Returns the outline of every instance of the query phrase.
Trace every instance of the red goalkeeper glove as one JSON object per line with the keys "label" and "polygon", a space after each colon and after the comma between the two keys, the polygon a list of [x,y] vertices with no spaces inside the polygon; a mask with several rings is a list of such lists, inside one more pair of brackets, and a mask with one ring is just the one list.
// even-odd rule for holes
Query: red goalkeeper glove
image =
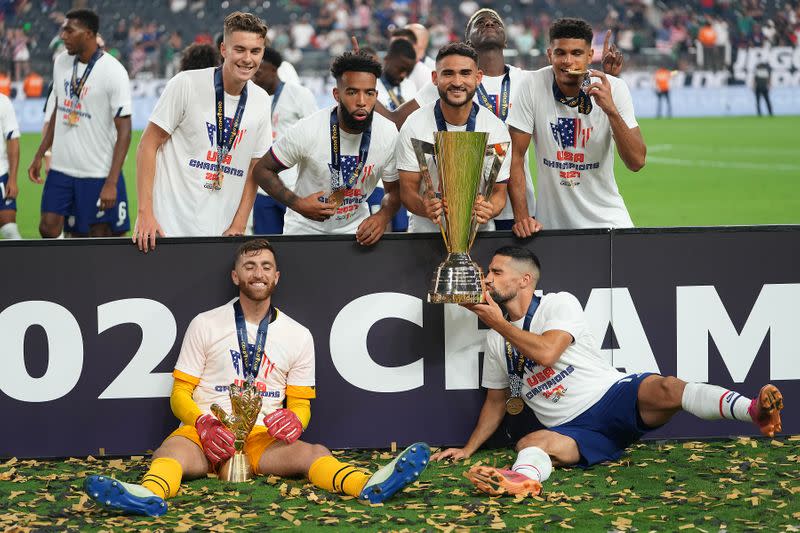
{"label": "red goalkeeper glove", "polygon": [[279,409],[265,417],[263,421],[269,433],[273,438],[278,439],[290,444],[296,441],[300,436],[303,430],[302,423],[294,412],[288,409]]}
{"label": "red goalkeeper glove", "polygon": [[202,444],[203,452],[214,467],[231,457],[235,452],[234,443],[235,437],[231,430],[224,426],[217,418],[210,414],[203,414],[196,420],[195,425]]}

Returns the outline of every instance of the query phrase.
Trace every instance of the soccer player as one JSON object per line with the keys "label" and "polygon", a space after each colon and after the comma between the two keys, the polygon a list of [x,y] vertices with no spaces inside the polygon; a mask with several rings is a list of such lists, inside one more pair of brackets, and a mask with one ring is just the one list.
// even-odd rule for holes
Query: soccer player
{"label": "soccer player", "polygon": [[16,200],[18,193],[17,176],[20,152],[19,144],[20,131],[11,101],[7,96],[0,94],[0,133],[6,141],[0,144],[0,239],[22,239],[16,223]]}
{"label": "soccer player", "polygon": [[[617,187],[614,174],[614,146],[628,169],[636,172],[645,165],[646,146],[635,117],[630,91],[622,80],[589,67],[593,55],[591,26],[582,19],[564,18],[556,21],[550,28],[550,45],[547,52],[551,65],[528,74],[507,120],[512,140],[512,161],[509,191],[515,222],[513,230],[518,237],[528,237],[543,226],[549,229],[573,229],[599,227],[632,227],[633,223]],[[527,177],[523,160],[535,132],[538,189],[536,218],[531,217],[525,194]]]}
{"label": "soccer player", "polygon": [[[401,130],[397,150],[397,165],[400,175],[402,202],[410,213],[409,232],[439,232],[438,223],[444,208],[443,201],[437,194],[441,189],[434,159],[430,154],[426,156],[434,190],[427,192],[411,140],[416,139],[433,144],[434,131],[473,131],[489,133],[488,145],[509,142],[508,132],[503,122],[491,112],[473,101],[473,97],[481,81],[481,74],[478,69],[476,51],[466,43],[456,42],[442,47],[437,55],[433,82],[438,91],[440,98],[416,111],[409,116]],[[485,224],[503,209],[505,202],[509,163],[506,158],[501,168],[491,198],[486,199],[479,194],[474,207],[474,213],[479,224]]]}
{"label": "soccer player", "polygon": [[[261,64],[253,79],[255,83],[266,91],[272,97],[271,112],[273,142],[286,132],[301,119],[306,117],[317,111],[316,101],[310,90],[295,82],[284,82],[279,78],[278,69],[283,62],[282,55],[276,50],[267,46]],[[283,233],[285,206],[271,198],[259,187],[253,211],[253,234],[278,234]],[[281,171],[280,176],[287,188],[293,189],[297,178],[296,167]]]}
{"label": "soccer player", "polygon": [[396,109],[406,101],[411,100],[416,92],[415,84],[408,78],[416,63],[416,56],[412,43],[406,39],[398,38],[391,42],[383,63],[383,73],[377,83],[378,101],[383,105],[391,110]]}
{"label": "soccer player", "polygon": [[[124,67],[112,56],[103,52],[98,43],[99,18],[95,12],[85,9],[77,9],[67,13],[60,35],[67,51],[55,58],[53,73],[53,87],[54,109],[41,143],[28,170],[29,178],[36,183],[45,183],[41,207],[40,235],[46,238],[55,238],[61,234],[65,216],[75,215],[74,234],[95,237],[121,235],[130,228],[125,184],[121,171],[131,141],[131,100],[129,79]],[[45,181],[40,178],[42,159],[52,146],[51,166]]]}
{"label": "soccer player", "polygon": [[231,415],[228,385],[253,379],[262,397],[261,412],[244,445],[244,452],[254,475],[306,476],[315,486],[372,503],[380,503],[417,479],[428,463],[430,450],[425,443],[414,444],[371,476],[333,457],[325,447],[298,440],[311,418],[310,400],[315,398],[313,340],[309,330],[272,305],[272,295],[280,277],[275,251],[267,240],[257,239],[245,243],[237,250],[231,276],[240,293],[238,300],[198,315],[188,326],[173,375],[174,384],[170,402],[173,412],[182,423],[153,454],[153,460],[140,485],[130,484],[103,476],[89,476],[84,483],[86,493],[99,504],[133,514],[162,515],[167,511],[166,499],[178,493],[181,481],[204,477],[232,456],[234,435],[209,409],[215,402]]}
{"label": "soccer player", "polygon": [[465,474],[478,489],[489,494],[537,494],[555,466],[577,465],[583,467],[619,459],[625,449],[648,432],[668,422],[680,409],[706,420],[731,419],[755,423],[763,435],[771,437],[781,430],[780,410],[784,407],[781,394],[773,384],[762,387],[757,397],[751,400],[735,392],[710,384],[685,382],[677,378],[650,373],[626,374],[618,371],[598,352],[596,339],[589,332],[581,305],[573,295],[563,292],[535,296],[541,265],[535,254],[526,248],[510,246],[495,251],[486,278],[486,304],[463,305],[474,312],[491,330],[487,336],[482,385],[487,388],[487,395],[475,428],[464,448],[448,448],[434,455],[433,460],[469,458],[498,427],[507,411],[516,414],[528,406],[547,429],[532,432],[520,439],[516,447],[518,455],[511,471],[482,465],[473,467]]}
{"label": "soccer player", "polygon": [[[254,174],[259,185],[276,200],[288,207],[284,221],[284,234],[353,234],[360,244],[369,246],[378,242],[399,206],[398,179],[394,153],[398,132],[391,121],[373,112],[377,98],[376,83],[381,74],[381,65],[366,54],[347,52],[334,59],[330,70],[337,83],[332,92],[337,105],[323,109],[300,121],[277,141],[255,167]],[[381,208],[370,216],[366,201],[379,179],[383,179],[385,190]],[[297,164],[298,171],[294,192],[286,187],[278,173]]]}
{"label": "soccer player", "polygon": [[395,30],[392,37],[397,36],[399,31],[409,31],[414,38],[408,38],[414,46],[416,53],[417,63],[409,76],[410,80],[414,83],[418,90],[427,85],[431,85],[431,75],[435,67],[435,61],[427,55],[427,50],[430,38],[430,34],[428,30],[424,25],[417,23],[408,24],[403,30]]}
{"label": "soccer player", "polygon": [[220,63],[221,57],[218,50],[212,45],[205,43],[192,43],[183,50],[181,54],[180,65],[180,71],[205,69],[211,67],[217,67]]}
{"label": "soccer player", "polygon": [[220,67],[180,72],[170,80],[155,107],[140,141],[137,153],[138,216],[133,240],[144,253],[155,246],[156,236],[211,236],[243,234],[255,199],[256,187],[252,177],[252,167],[268,148],[272,137],[271,122],[266,111],[270,106],[269,95],[251,81],[259,66],[264,52],[267,27],[261,19],[249,13],[233,12],[224,21],[224,41],[221,46],[223,63]]}

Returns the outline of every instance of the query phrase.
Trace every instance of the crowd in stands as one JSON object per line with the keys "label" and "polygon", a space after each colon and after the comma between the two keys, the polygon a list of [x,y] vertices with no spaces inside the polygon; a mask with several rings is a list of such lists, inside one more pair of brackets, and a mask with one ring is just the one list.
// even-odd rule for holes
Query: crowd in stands
{"label": "crowd in stands", "polygon": [[[94,8],[114,16],[104,17],[101,32],[107,50],[123,62],[132,78],[170,77],[177,71],[181,49],[193,42],[213,42],[218,24],[225,14],[236,9],[249,9],[269,22],[271,44],[301,70],[324,73],[331,58],[349,48],[351,35],[356,35],[360,42],[379,51],[386,50],[391,30],[413,21],[425,24],[431,32],[430,49],[435,50],[450,41],[462,38],[460,31],[470,14],[485,4],[500,10],[507,22],[511,62],[526,68],[535,68],[545,64],[546,29],[557,16],[579,16],[590,21],[601,38],[606,28],[612,28],[617,46],[625,53],[628,67],[648,67],[670,62],[676,65],[696,65],[717,71],[731,64],[731,49],[765,46],[797,46],[800,35],[800,2],[796,0],[704,0],[689,2],[674,0],[640,0],[584,2],[576,0],[513,0],[506,3],[446,0],[437,3],[430,0],[282,0],[259,2],[244,0],[171,0],[167,2],[98,0]],[[66,11],[86,0],[0,0],[0,69],[13,81],[21,81],[33,70],[49,78],[53,57],[64,49],[57,35]],[[698,41],[707,53],[697,56]]]}

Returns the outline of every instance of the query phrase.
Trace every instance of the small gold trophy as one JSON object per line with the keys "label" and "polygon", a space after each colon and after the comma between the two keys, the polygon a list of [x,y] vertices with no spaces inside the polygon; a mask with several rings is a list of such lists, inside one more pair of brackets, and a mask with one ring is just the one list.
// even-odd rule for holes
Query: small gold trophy
{"label": "small gold trophy", "polygon": [[213,404],[210,411],[229,429],[233,432],[235,438],[234,442],[235,454],[220,467],[218,474],[219,479],[231,482],[243,482],[251,479],[253,473],[244,451],[245,442],[256,422],[261,411],[262,397],[252,381],[248,380],[242,386],[232,383],[229,387],[232,414],[228,415],[218,404]]}
{"label": "small gold trophy", "polygon": [[[480,193],[486,200],[490,197],[510,143],[487,146],[488,132],[457,132],[439,131],[434,133],[434,144],[411,139],[420,168],[426,195],[436,194],[425,155],[434,155],[437,166],[441,195],[446,205],[443,225],[440,221],[440,228],[448,253],[447,259],[437,268],[428,297],[428,303],[483,303],[483,274],[481,269],[471,258],[468,253],[474,241],[479,226],[472,212],[476,198]],[[486,156],[492,157],[488,172],[484,172]]]}

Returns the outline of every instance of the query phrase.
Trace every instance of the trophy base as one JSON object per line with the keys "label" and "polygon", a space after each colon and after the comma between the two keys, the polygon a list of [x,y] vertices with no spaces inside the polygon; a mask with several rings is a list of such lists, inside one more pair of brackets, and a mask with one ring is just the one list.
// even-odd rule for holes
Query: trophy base
{"label": "trophy base", "polygon": [[232,457],[225,462],[219,470],[218,478],[223,481],[236,483],[248,481],[252,478],[252,470],[245,454],[241,452],[236,452]]}
{"label": "trophy base", "polygon": [[437,304],[450,303],[454,304],[475,303],[484,303],[483,288],[483,274],[481,269],[466,252],[453,252],[448,254],[444,262],[440,264],[436,271],[433,281],[432,290],[428,292],[427,302]]}

